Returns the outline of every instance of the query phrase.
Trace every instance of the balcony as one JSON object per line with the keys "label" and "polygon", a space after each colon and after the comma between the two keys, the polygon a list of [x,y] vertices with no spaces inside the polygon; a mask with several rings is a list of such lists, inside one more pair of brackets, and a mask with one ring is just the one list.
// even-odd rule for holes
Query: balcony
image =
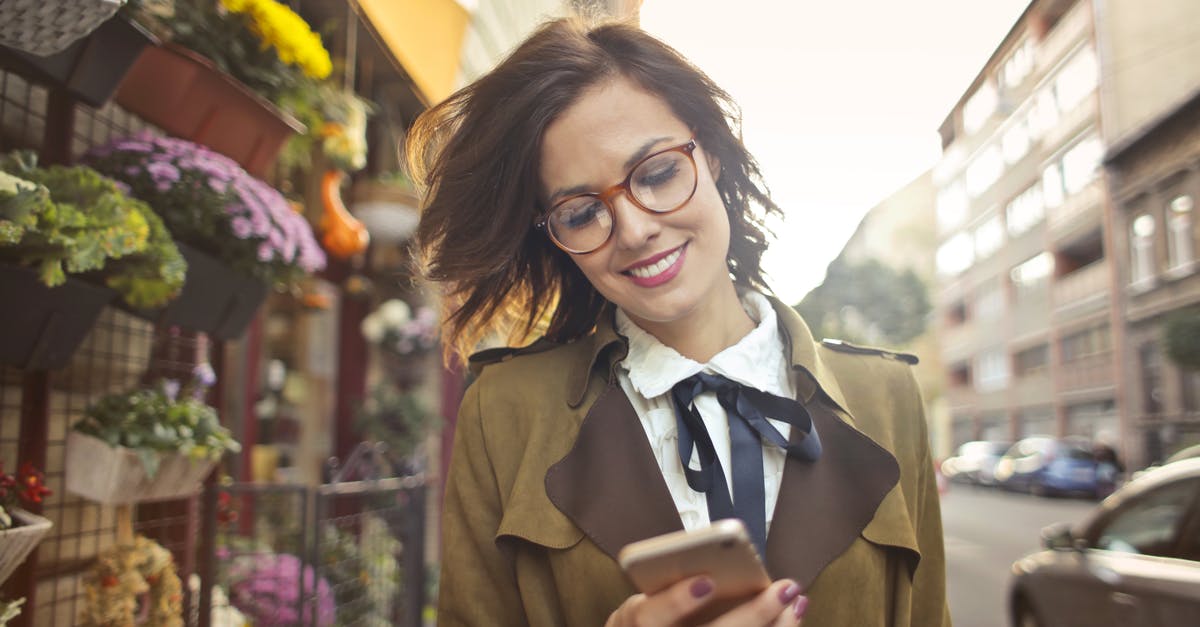
{"label": "balcony", "polygon": [[1039,42],[1035,56],[1035,76],[1040,77],[1053,67],[1084,38],[1090,29],[1091,13],[1090,3],[1079,2],[1073,7],[1056,23],[1051,31]]}
{"label": "balcony", "polygon": [[1101,209],[1104,197],[1103,179],[1098,177],[1076,193],[1066,198],[1061,205],[1047,210],[1047,222],[1052,231],[1056,235],[1066,234],[1084,227],[1099,224],[1102,217]]}
{"label": "balcony", "polygon": [[1057,278],[1052,287],[1054,313],[1056,318],[1065,314],[1076,315],[1091,312],[1104,307],[1109,302],[1110,284],[1110,270],[1106,261],[1102,259],[1067,275]]}
{"label": "balcony", "polygon": [[1059,393],[1080,392],[1099,389],[1110,388],[1114,387],[1114,369],[1113,362],[1114,356],[1111,351],[1086,356],[1063,364],[1059,370]]}

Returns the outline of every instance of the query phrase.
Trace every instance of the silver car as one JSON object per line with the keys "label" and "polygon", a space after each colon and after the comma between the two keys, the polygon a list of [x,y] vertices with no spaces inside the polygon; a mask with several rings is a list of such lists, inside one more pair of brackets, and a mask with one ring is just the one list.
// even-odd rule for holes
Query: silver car
{"label": "silver car", "polygon": [[1042,542],[1046,550],[1028,556],[1014,563],[1009,596],[1009,609],[1014,627],[1171,627],[1200,625],[1200,459],[1187,459],[1160,467],[1130,482],[1103,501],[1083,522],[1073,526],[1059,523],[1042,531]]}

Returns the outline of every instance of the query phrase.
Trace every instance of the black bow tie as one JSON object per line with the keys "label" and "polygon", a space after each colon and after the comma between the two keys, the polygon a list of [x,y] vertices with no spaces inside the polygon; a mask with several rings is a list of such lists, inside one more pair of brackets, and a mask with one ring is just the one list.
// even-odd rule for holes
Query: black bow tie
{"label": "black bow tie", "polygon": [[[762,446],[774,446],[785,451],[787,455],[809,462],[819,459],[821,445],[809,413],[803,405],[795,400],[770,394],[714,374],[698,373],[679,382],[671,389],[677,416],[678,450],[688,484],[695,491],[705,493],[711,521],[733,517],[743,519],[761,555],[765,557],[766,525],[764,474],[762,456]],[[695,396],[711,390],[728,416],[731,446],[732,498],[710,436],[694,403]],[[796,442],[790,443],[766,418],[779,420],[792,426]],[[698,454],[700,467],[697,471],[689,468],[693,446]]]}

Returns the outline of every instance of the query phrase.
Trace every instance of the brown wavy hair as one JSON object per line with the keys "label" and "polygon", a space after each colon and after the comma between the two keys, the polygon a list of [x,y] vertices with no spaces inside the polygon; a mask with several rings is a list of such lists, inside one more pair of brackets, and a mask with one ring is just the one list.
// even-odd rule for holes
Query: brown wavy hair
{"label": "brown wavy hair", "polygon": [[409,132],[405,147],[411,172],[425,196],[416,240],[422,275],[446,287],[446,354],[464,357],[486,336],[521,345],[539,333],[558,343],[573,340],[591,331],[608,302],[589,282],[571,259],[533,225],[544,209],[539,176],[540,147],[545,129],[589,87],[616,75],[623,76],[664,100],[676,116],[692,129],[698,142],[721,162],[716,184],[730,217],[731,240],[727,263],[735,283],[769,291],[760,264],[768,242],[764,217],[781,212],[769,197],[757,164],[740,140],[740,110],[728,93],[672,48],[634,26],[619,22],[590,27],[576,17],[546,22],[492,71],[419,116]]}

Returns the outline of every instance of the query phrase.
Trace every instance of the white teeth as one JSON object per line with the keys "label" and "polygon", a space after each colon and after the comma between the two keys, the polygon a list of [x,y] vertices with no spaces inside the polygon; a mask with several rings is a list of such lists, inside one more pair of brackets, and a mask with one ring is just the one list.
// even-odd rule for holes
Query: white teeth
{"label": "white teeth", "polygon": [[628,272],[636,277],[645,279],[657,276],[673,265],[678,259],[682,252],[682,249],[678,249],[666,257],[653,264],[632,269]]}

